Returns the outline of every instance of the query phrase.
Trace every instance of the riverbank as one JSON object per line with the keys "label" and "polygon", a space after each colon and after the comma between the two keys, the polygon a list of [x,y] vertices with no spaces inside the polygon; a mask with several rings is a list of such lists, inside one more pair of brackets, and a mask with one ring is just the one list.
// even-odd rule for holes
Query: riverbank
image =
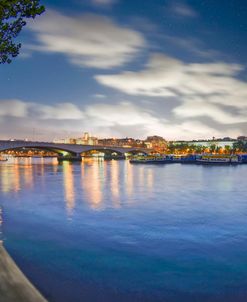
{"label": "riverbank", "polygon": [[37,290],[29,281],[20,270],[4,248],[0,241],[0,302],[48,302]]}

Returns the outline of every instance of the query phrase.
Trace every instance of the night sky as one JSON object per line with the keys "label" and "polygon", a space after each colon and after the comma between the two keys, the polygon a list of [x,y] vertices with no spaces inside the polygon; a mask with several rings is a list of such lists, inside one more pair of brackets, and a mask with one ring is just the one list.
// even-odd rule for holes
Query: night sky
{"label": "night sky", "polygon": [[168,139],[193,139],[247,135],[247,0],[194,0],[189,1],[165,0],[44,0],[40,2],[46,6],[46,12],[34,20],[30,20],[18,39],[22,44],[21,54],[10,64],[0,65],[0,139],[11,138],[45,140],[70,136],[79,137],[85,130],[96,136],[135,137],[143,138],[149,135],[160,135]]}

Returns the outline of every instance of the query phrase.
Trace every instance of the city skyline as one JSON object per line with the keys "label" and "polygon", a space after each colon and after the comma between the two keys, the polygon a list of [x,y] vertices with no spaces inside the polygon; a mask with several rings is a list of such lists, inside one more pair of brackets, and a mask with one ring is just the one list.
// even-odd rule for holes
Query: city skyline
{"label": "city skyline", "polygon": [[2,65],[0,73],[1,88],[0,101],[0,126],[2,130],[0,139],[21,138],[44,140],[67,136],[78,137],[83,129],[91,129],[91,132],[104,137],[128,137],[143,138],[150,135],[158,135],[170,140],[181,140],[204,139],[214,137],[235,137],[246,135],[247,123],[246,41],[246,6],[243,1],[229,1],[223,5],[214,1],[175,0],[171,1],[142,1],[104,0],[70,1],[44,0],[46,12],[27,24],[19,38],[23,45],[19,56],[9,65]]}
{"label": "city skyline", "polygon": [[[191,141],[189,142],[198,141],[237,141],[235,140],[245,141],[247,140],[247,136],[243,135],[239,135],[234,137],[225,136],[217,137],[209,137],[194,139],[189,139],[185,140],[181,139],[169,140],[165,137],[161,135],[154,134],[152,135],[147,135],[142,137],[130,136],[132,135],[124,136],[111,136],[97,135],[91,132],[86,131],[81,131],[79,132],[81,133],[76,136],[72,136],[67,133],[67,135],[62,137],[54,137],[49,141],[51,142],[62,143],[72,143],[72,141],[77,141],[76,144],[80,144],[79,140],[80,141],[87,140],[93,140],[97,141],[106,140],[114,140],[118,141],[125,140],[146,141],[153,138],[158,138],[163,140],[172,142],[172,141],[176,142]],[[33,132],[33,136],[29,138],[13,137],[5,139],[3,140],[10,141],[41,141],[36,139],[35,132]]]}

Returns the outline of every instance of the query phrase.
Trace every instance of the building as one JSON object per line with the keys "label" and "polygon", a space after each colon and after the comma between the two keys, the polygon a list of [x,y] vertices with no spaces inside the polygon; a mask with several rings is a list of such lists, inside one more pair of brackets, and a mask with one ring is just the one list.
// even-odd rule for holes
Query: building
{"label": "building", "polygon": [[144,141],[139,139],[130,138],[126,137],[127,138],[122,138],[118,139],[114,138],[107,138],[99,139],[98,142],[99,145],[111,146],[126,147],[135,147],[144,148],[146,147]]}
{"label": "building", "polygon": [[167,142],[163,137],[159,136],[148,136],[144,143],[146,147],[154,150],[155,152],[160,153],[164,153],[167,149]]}
{"label": "building", "polygon": [[76,139],[70,138],[66,138],[62,139],[55,139],[54,138],[53,143],[60,144],[76,144]]}
{"label": "building", "polygon": [[81,138],[70,138],[60,139],[56,139],[53,141],[54,143],[67,144],[71,144],[88,145],[98,145],[98,139],[97,137],[93,137],[87,132],[85,132]]}
{"label": "building", "polygon": [[247,141],[247,136],[238,136],[237,139],[239,141]]}
{"label": "building", "polygon": [[87,132],[84,132],[83,137],[78,139],[77,141],[81,143],[79,144],[86,145],[98,145],[98,139],[97,137],[89,136],[91,135]]}

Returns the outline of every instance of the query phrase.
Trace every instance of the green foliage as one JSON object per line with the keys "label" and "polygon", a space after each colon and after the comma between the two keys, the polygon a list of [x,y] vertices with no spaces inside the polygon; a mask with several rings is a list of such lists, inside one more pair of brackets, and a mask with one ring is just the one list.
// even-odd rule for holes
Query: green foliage
{"label": "green foliage", "polygon": [[214,144],[211,144],[209,148],[210,152],[212,153],[216,151],[216,147],[218,147]]}
{"label": "green foliage", "polygon": [[26,19],[30,18],[34,18],[38,15],[42,14],[45,10],[44,6],[40,5],[38,0],[0,0],[0,64],[7,63],[11,63],[11,59],[17,56],[21,47],[21,43],[14,43],[14,40],[18,35],[22,29],[26,24]]}
{"label": "green foliage", "polygon": [[217,146],[219,145],[213,143],[209,147],[207,144],[203,145],[199,145],[185,142],[175,143],[172,142],[168,144],[168,153],[182,154],[186,154],[188,153],[193,154],[212,153],[222,154],[223,153],[228,154],[232,154],[232,153],[237,151],[242,152],[247,152],[247,142],[242,142],[238,141],[233,144],[233,147],[226,145],[225,147]]}
{"label": "green foliage", "polygon": [[238,140],[238,141],[233,144],[233,148],[234,152],[247,152],[247,141]]}

